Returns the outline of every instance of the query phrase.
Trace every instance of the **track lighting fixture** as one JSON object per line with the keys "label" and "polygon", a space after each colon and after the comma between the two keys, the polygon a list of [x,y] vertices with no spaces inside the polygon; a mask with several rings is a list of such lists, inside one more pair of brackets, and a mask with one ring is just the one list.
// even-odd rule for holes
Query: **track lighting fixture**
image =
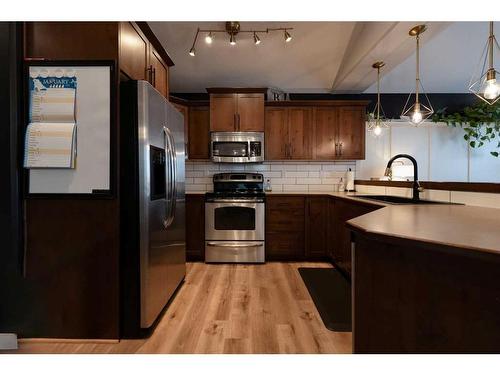
{"label": "track lighting fixture", "polygon": [[476,72],[472,77],[470,83],[469,90],[482,100],[491,105],[497,102],[500,98],[500,85],[496,78],[497,74],[500,74],[494,67],[494,50],[500,50],[500,48],[493,32],[493,22],[489,22],[489,36],[487,42],[480,59],[479,63],[482,68],[480,72],[476,68]]}
{"label": "track lighting fixture", "polygon": [[291,35],[287,30],[286,28],[284,31],[284,34],[285,42],[290,42],[292,40],[292,36]]}
{"label": "track lighting fixture", "polygon": [[215,29],[203,30],[198,28],[191,48],[188,55],[195,56],[195,47],[199,33],[207,33],[205,37],[205,42],[208,44],[212,44],[216,33],[224,33],[229,34],[229,42],[232,47],[236,44],[236,35],[240,33],[253,33],[253,40],[255,45],[258,45],[262,42],[257,33],[263,34],[277,31],[279,32],[283,32],[284,38],[287,43],[291,41],[292,37],[289,31],[294,29],[292,28],[282,28],[284,27],[276,28],[268,28],[260,30],[240,30],[240,22],[226,22],[224,29]]}
{"label": "track lighting fixture", "polygon": [[[417,125],[421,123],[431,116],[434,112],[433,108],[420,80],[419,67],[420,62],[419,47],[420,36],[426,29],[426,25],[418,25],[409,30],[409,36],[416,36],[416,66],[415,93],[410,93],[405,105],[401,116],[409,118],[410,122],[415,125]],[[411,105],[413,95],[415,98],[415,102]],[[421,101],[422,98],[424,102]]]}
{"label": "track lighting fixture", "polygon": [[257,34],[254,32],[253,36],[255,45],[259,45],[261,42],[261,41]]}
{"label": "track lighting fixture", "polygon": [[214,41],[213,40],[212,32],[209,32],[205,38],[205,42],[208,44],[210,44]]}

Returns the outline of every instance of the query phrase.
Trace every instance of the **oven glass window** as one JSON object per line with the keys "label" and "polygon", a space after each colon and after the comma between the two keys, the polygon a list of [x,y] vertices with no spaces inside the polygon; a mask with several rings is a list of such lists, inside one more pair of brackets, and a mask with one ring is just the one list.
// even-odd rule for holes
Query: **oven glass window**
{"label": "oven glass window", "polygon": [[248,157],[248,142],[213,142],[212,148],[213,156],[226,157]]}
{"label": "oven glass window", "polygon": [[255,208],[243,207],[227,206],[229,207],[221,207],[215,209],[214,218],[215,230],[255,230]]}

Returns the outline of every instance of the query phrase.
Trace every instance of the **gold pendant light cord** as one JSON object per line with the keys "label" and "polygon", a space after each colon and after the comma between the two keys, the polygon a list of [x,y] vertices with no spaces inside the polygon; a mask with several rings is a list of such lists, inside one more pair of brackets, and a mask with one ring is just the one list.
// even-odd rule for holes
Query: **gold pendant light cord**
{"label": "gold pendant light cord", "polygon": [[490,22],[490,27],[489,46],[489,68],[490,70],[493,69],[493,63],[494,65],[493,58],[493,54],[494,48],[493,50],[494,41],[494,37],[493,22]]}
{"label": "gold pendant light cord", "polygon": [[380,121],[380,67],[378,67],[377,70],[377,123],[381,122]]}
{"label": "gold pendant light cord", "polygon": [[416,104],[420,103],[419,102],[419,36],[417,33],[416,38]]}

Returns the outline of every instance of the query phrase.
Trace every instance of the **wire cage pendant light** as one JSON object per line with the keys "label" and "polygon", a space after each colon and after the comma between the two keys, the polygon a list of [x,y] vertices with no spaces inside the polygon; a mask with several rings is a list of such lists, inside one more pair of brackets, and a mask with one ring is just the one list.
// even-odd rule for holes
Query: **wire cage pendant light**
{"label": "wire cage pendant light", "polygon": [[[469,91],[473,93],[483,101],[491,105],[497,102],[500,98],[500,85],[497,79],[497,75],[500,74],[494,67],[494,50],[500,51],[499,45],[494,34],[493,26],[493,22],[489,22],[489,36],[475,72],[471,78],[469,85]],[[482,70],[478,70],[480,66]]]}
{"label": "wire cage pendant light", "polygon": [[409,94],[401,115],[402,119],[408,119],[412,124],[417,125],[423,122],[434,114],[434,110],[421,82],[419,69],[420,61],[420,36],[426,29],[426,25],[418,25],[409,30],[409,36],[416,36],[416,73],[415,92]]}
{"label": "wire cage pendant light", "polygon": [[385,64],[384,62],[378,61],[371,66],[377,70],[377,102],[372,112],[368,113],[368,131],[372,135],[377,138],[383,135],[384,130],[386,130],[389,126],[386,120],[385,114],[382,107],[381,103],[380,90],[380,70]]}

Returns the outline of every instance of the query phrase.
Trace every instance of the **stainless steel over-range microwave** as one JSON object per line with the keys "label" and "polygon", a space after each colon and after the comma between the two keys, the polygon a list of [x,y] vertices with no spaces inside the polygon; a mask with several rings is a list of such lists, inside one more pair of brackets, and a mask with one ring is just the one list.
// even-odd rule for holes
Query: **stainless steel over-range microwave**
{"label": "stainless steel over-range microwave", "polygon": [[211,159],[213,162],[230,163],[241,163],[264,162],[264,132],[212,132],[210,148]]}

